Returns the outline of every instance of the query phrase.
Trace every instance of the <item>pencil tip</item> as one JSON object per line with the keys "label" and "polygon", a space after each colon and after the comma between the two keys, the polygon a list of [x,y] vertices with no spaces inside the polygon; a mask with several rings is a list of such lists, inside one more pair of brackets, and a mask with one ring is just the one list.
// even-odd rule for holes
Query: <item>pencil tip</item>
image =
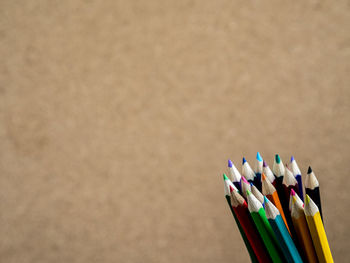
{"label": "pencil tip", "polygon": [[225,173],[223,175],[223,179],[225,180],[229,180]]}
{"label": "pencil tip", "polygon": [[251,193],[248,189],[246,192],[246,193],[248,197]]}
{"label": "pencil tip", "polygon": [[228,161],[228,167],[232,168],[233,166],[233,164],[231,160],[229,158]]}
{"label": "pencil tip", "polygon": [[267,165],[264,159],[263,161],[263,167],[267,167]]}
{"label": "pencil tip", "polygon": [[259,162],[263,161],[263,160],[259,152],[257,152],[256,158]]}
{"label": "pencil tip", "polygon": [[277,153],[275,156],[275,160],[278,165],[281,161],[280,157]]}
{"label": "pencil tip", "polygon": [[306,205],[310,203],[310,198],[308,194],[306,194],[305,199],[305,203]]}
{"label": "pencil tip", "polygon": [[265,180],[266,178],[266,176],[263,172],[261,175],[262,180]]}
{"label": "pencil tip", "polygon": [[289,162],[293,162],[295,160],[293,155],[292,157],[291,155],[291,161]]}
{"label": "pencil tip", "polygon": [[264,202],[265,204],[269,202],[269,201],[265,195],[264,197]]}
{"label": "pencil tip", "polygon": [[307,171],[308,174],[312,173],[312,169],[310,165],[308,168],[308,173]]}
{"label": "pencil tip", "polygon": [[243,175],[241,178],[243,182],[249,184],[249,183]]}
{"label": "pencil tip", "polygon": [[246,157],[243,157],[242,163],[243,165],[246,161],[247,162],[245,158]]}
{"label": "pencil tip", "polygon": [[296,193],[295,193],[294,189],[291,189],[291,195],[294,196],[295,196]]}

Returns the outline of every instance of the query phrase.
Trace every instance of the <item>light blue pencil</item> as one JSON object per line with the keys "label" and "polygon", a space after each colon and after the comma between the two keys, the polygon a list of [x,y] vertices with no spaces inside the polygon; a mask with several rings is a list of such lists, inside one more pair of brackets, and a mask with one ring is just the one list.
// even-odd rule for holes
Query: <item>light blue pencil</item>
{"label": "light blue pencil", "polygon": [[278,209],[264,196],[265,210],[267,218],[270,224],[282,250],[285,258],[288,263],[303,263],[299,253],[287,229]]}

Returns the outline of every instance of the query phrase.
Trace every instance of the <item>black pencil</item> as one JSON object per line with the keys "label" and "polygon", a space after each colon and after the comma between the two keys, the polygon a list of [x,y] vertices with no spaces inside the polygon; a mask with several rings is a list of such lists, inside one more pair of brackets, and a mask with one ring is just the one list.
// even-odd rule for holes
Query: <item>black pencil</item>
{"label": "black pencil", "polygon": [[308,171],[306,177],[305,184],[305,188],[306,194],[310,196],[310,197],[314,202],[317,206],[319,210],[321,216],[322,222],[323,220],[322,211],[320,194],[319,185],[319,183],[311,167],[309,165]]}

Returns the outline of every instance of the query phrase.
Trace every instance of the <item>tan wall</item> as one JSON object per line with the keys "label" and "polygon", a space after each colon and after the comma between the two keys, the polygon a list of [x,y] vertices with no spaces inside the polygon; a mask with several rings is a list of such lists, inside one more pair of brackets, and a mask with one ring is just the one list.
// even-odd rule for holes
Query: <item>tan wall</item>
{"label": "tan wall", "polygon": [[221,173],[226,170],[227,157],[232,158],[239,166],[243,153],[252,164],[257,150],[272,164],[273,155],[279,152],[284,161],[294,154],[304,174],[310,163],[320,181],[326,229],[336,262],[345,262],[350,256],[348,247],[349,237],[349,156],[350,13],[348,1],[81,1],[1,0],[0,8],[0,262],[247,262],[248,256],[224,199]]}

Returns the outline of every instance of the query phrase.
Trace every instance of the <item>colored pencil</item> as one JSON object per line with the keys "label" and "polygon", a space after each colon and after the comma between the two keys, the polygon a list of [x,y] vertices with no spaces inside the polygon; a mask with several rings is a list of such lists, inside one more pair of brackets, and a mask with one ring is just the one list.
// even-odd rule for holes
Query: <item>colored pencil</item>
{"label": "colored pencil", "polygon": [[224,185],[225,197],[229,206],[238,228],[249,254],[250,258],[253,263],[257,263],[259,262],[250,243],[249,242],[245,233],[232,207],[231,202],[231,192],[238,192],[234,185],[232,183],[224,173],[223,175],[224,181]]}
{"label": "colored pencil", "polygon": [[302,201],[304,201],[303,192],[303,188],[302,177],[301,172],[295,159],[294,156],[291,156],[290,166],[289,166],[292,172],[298,183],[299,192],[299,196]]}
{"label": "colored pencil", "polygon": [[303,205],[303,202],[295,192],[292,188],[291,191],[289,199],[289,211],[293,210],[292,209],[293,197],[295,197],[297,202],[303,207],[304,203]]}
{"label": "colored pencil", "polygon": [[267,263],[271,261],[262,240],[257,231],[255,227],[249,212],[247,203],[241,195],[235,191],[231,191],[231,204],[234,211],[237,217],[252,248],[259,262],[265,262]]}
{"label": "colored pencil", "polygon": [[267,178],[268,178],[271,183],[273,183],[275,179],[275,177],[273,173],[270,168],[265,161],[264,159],[263,164],[263,172]]}
{"label": "colored pencil", "polygon": [[279,244],[282,249],[284,257],[288,263],[301,263],[303,262],[295,245],[292,239],[280,214],[278,209],[265,197],[264,199],[266,216],[277,238]]}
{"label": "colored pencil", "polygon": [[295,195],[294,197],[293,195],[292,200],[291,215],[294,228],[295,229],[297,238],[300,245],[301,250],[300,251],[303,258],[305,262],[313,263],[317,263],[318,262],[315,250],[312,241],[306,220],[304,213],[303,203],[298,201]]}
{"label": "colored pencil", "polygon": [[282,185],[284,176],[285,174],[285,169],[282,161],[279,155],[277,154],[276,153],[274,161],[273,168],[272,170],[276,178],[275,179],[273,183],[273,184],[275,187],[279,196],[283,209],[284,209],[285,205],[287,201],[285,197],[284,189]]}
{"label": "colored pencil", "polygon": [[263,160],[259,152],[257,152],[256,159],[255,168],[254,173],[255,171],[254,184],[260,192],[261,190],[262,185],[261,182],[261,175],[263,171]]}
{"label": "colored pencil", "polygon": [[290,232],[285,215],[277,192],[275,188],[272,184],[263,173],[262,175],[262,194],[265,196],[276,206],[280,213],[282,218],[284,221],[286,225],[289,232]]}
{"label": "colored pencil", "polygon": [[311,236],[319,262],[323,263],[324,262],[331,263],[329,262],[334,262],[328,242],[326,234],[320,214],[319,210],[317,206],[307,193],[305,199],[304,211]]}
{"label": "colored pencil", "polygon": [[247,196],[247,190],[251,191],[251,187],[250,183],[246,180],[246,178],[242,176],[241,179],[241,181],[242,193],[246,200]]}
{"label": "colored pencil", "polygon": [[295,231],[293,226],[291,217],[289,207],[290,194],[292,189],[297,193],[298,193],[298,185],[296,180],[292,172],[286,166],[285,171],[285,173],[282,184],[284,192],[284,197],[285,203],[282,203],[282,207],[287,221],[290,232],[293,237],[295,236]]}
{"label": "colored pencil", "polygon": [[230,177],[231,180],[238,190],[241,191],[241,182],[240,184],[241,179],[241,175],[240,173],[231,160],[228,160],[228,165]]}
{"label": "colored pencil", "polygon": [[261,204],[252,193],[248,189],[247,193],[248,207],[250,214],[253,219],[255,225],[260,235],[273,262],[283,262],[279,245],[278,246],[277,240],[269,223],[266,217],[265,211]]}
{"label": "colored pencil", "polygon": [[264,206],[264,196],[262,194],[252,182],[251,185],[251,191],[254,196],[260,201],[263,206]]}
{"label": "colored pencil", "polygon": [[321,216],[322,222],[323,220],[321,203],[320,191],[319,187],[319,183],[311,167],[309,166],[305,182],[305,187],[306,195],[307,193],[310,197],[316,204],[319,210]]}
{"label": "colored pencil", "polygon": [[[246,178],[248,182],[250,182],[254,183],[255,178],[255,176],[256,178],[255,173],[249,164],[243,156],[242,167],[242,175]],[[243,189],[242,190],[243,192]]]}

